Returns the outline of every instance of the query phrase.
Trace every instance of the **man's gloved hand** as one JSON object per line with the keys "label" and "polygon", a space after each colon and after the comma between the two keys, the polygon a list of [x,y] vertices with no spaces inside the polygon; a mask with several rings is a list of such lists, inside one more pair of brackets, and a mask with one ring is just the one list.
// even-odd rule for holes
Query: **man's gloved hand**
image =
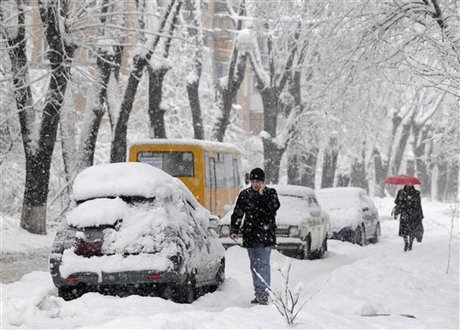
{"label": "man's gloved hand", "polygon": [[265,184],[263,181],[258,191],[260,195],[263,195],[265,188]]}

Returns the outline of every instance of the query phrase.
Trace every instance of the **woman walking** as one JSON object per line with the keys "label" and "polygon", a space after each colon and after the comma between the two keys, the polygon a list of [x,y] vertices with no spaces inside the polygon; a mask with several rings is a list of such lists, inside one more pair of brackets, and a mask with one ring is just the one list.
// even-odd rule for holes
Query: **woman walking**
{"label": "woman walking", "polygon": [[400,214],[399,236],[402,236],[404,240],[404,251],[408,251],[412,250],[412,245],[415,238],[419,241],[421,241],[421,234],[423,234],[423,230],[422,219],[424,218],[421,203],[420,192],[411,185],[406,185],[398,191],[395,202],[394,216],[396,220],[398,214]]}

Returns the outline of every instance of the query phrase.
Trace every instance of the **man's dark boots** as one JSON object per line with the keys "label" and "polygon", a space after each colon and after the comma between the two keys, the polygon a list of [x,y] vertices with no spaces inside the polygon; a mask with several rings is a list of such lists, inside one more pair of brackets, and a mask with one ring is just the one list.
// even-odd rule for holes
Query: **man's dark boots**
{"label": "man's dark boots", "polygon": [[263,305],[267,305],[268,303],[268,292],[264,291],[266,292],[261,293],[259,297],[259,304]]}
{"label": "man's dark boots", "polygon": [[255,297],[251,302],[253,304],[267,305],[268,303],[268,292],[263,292],[261,293],[257,293],[256,292]]}

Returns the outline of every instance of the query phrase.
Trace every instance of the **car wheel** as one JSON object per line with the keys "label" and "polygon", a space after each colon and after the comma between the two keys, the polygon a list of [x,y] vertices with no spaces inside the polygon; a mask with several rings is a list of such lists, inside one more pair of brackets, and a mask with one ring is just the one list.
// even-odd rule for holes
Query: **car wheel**
{"label": "car wheel", "polygon": [[176,302],[183,303],[187,303],[187,304],[191,303],[195,300],[196,288],[196,281],[194,275],[189,275],[183,284],[176,287],[174,291],[174,299]]}
{"label": "car wheel", "polygon": [[319,258],[323,258],[327,251],[327,238],[324,238],[320,251],[318,256]]}
{"label": "car wheel", "polygon": [[378,222],[375,229],[375,236],[371,239],[371,243],[376,244],[374,243],[378,243],[381,235],[381,230],[379,222]]}
{"label": "car wheel", "polygon": [[302,259],[306,260],[311,259],[311,238],[308,236],[306,239],[305,244],[303,247],[301,254]]}
{"label": "car wheel", "polygon": [[219,285],[224,282],[225,278],[225,259],[224,257],[221,261],[220,265],[215,277],[215,284],[209,286],[209,292],[213,292],[216,291]]}
{"label": "car wheel", "polygon": [[361,225],[357,227],[354,234],[354,242],[352,243],[362,246],[364,246],[366,241],[365,232],[362,227]]}
{"label": "car wheel", "polygon": [[224,282],[225,278],[225,259],[224,257],[221,261],[219,269],[216,275],[216,280],[218,285]]}
{"label": "car wheel", "polygon": [[83,295],[83,293],[84,293],[82,289],[78,287],[62,287],[58,288],[58,293],[59,297],[62,297],[65,301],[69,301],[75,299],[76,299]]}

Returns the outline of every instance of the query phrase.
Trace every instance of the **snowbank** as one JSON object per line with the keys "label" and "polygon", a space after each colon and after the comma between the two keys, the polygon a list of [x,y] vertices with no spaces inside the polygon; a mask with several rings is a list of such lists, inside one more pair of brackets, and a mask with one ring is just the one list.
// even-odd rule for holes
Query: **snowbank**
{"label": "snowbank", "polygon": [[[402,239],[397,236],[398,222],[385,215],[394,202],[390,199],[375,199],[382,217],[382,237],[378,244],[361,247],[350,243],[330,240],[328,253],[325,259],[311,261],[291,259],[291,283],[294,288],[302,282],[305,291],[302,298],[309,301],[298,315],[296,328],[387,329],[393,328],[418,329],[459,329],[459,262],[458,215],[455,219],[449,273],[447,269],[452,213],[448,204],[423,201],[425,233],[424,242],[415,244],[413,251],[404,254]],[[15,283],[1,285],[2,295],[2,328],[48,329],[53,328],[123,328],[127,329],[140,328],[187,329],[204,328],[220,329],[231,328],[263,328],[270,329],[291,328],[286,325],[273,304],[266,306],[253,306],[249,302],[253,294],[247,252],[242,247],[233,247],[226,251],[226,282],[217,292],[203,296],[190,305],[182,305],[158,298],[133,296],[121,298],[91,293],[69,303],[57,297],[57,291],[53,285],[48,272],[31,272]],[[284,264],[288,258],[273,250],[272,264]],[[281,287],[281,278],[279,273],[272,271],[272,286]],[[2,231],[3,236],[16,235],[15,231]],[[20,238],[15,241],[9,239],[12,245],[19,244]],[[29,240],[36,235],[28,235]]]}

